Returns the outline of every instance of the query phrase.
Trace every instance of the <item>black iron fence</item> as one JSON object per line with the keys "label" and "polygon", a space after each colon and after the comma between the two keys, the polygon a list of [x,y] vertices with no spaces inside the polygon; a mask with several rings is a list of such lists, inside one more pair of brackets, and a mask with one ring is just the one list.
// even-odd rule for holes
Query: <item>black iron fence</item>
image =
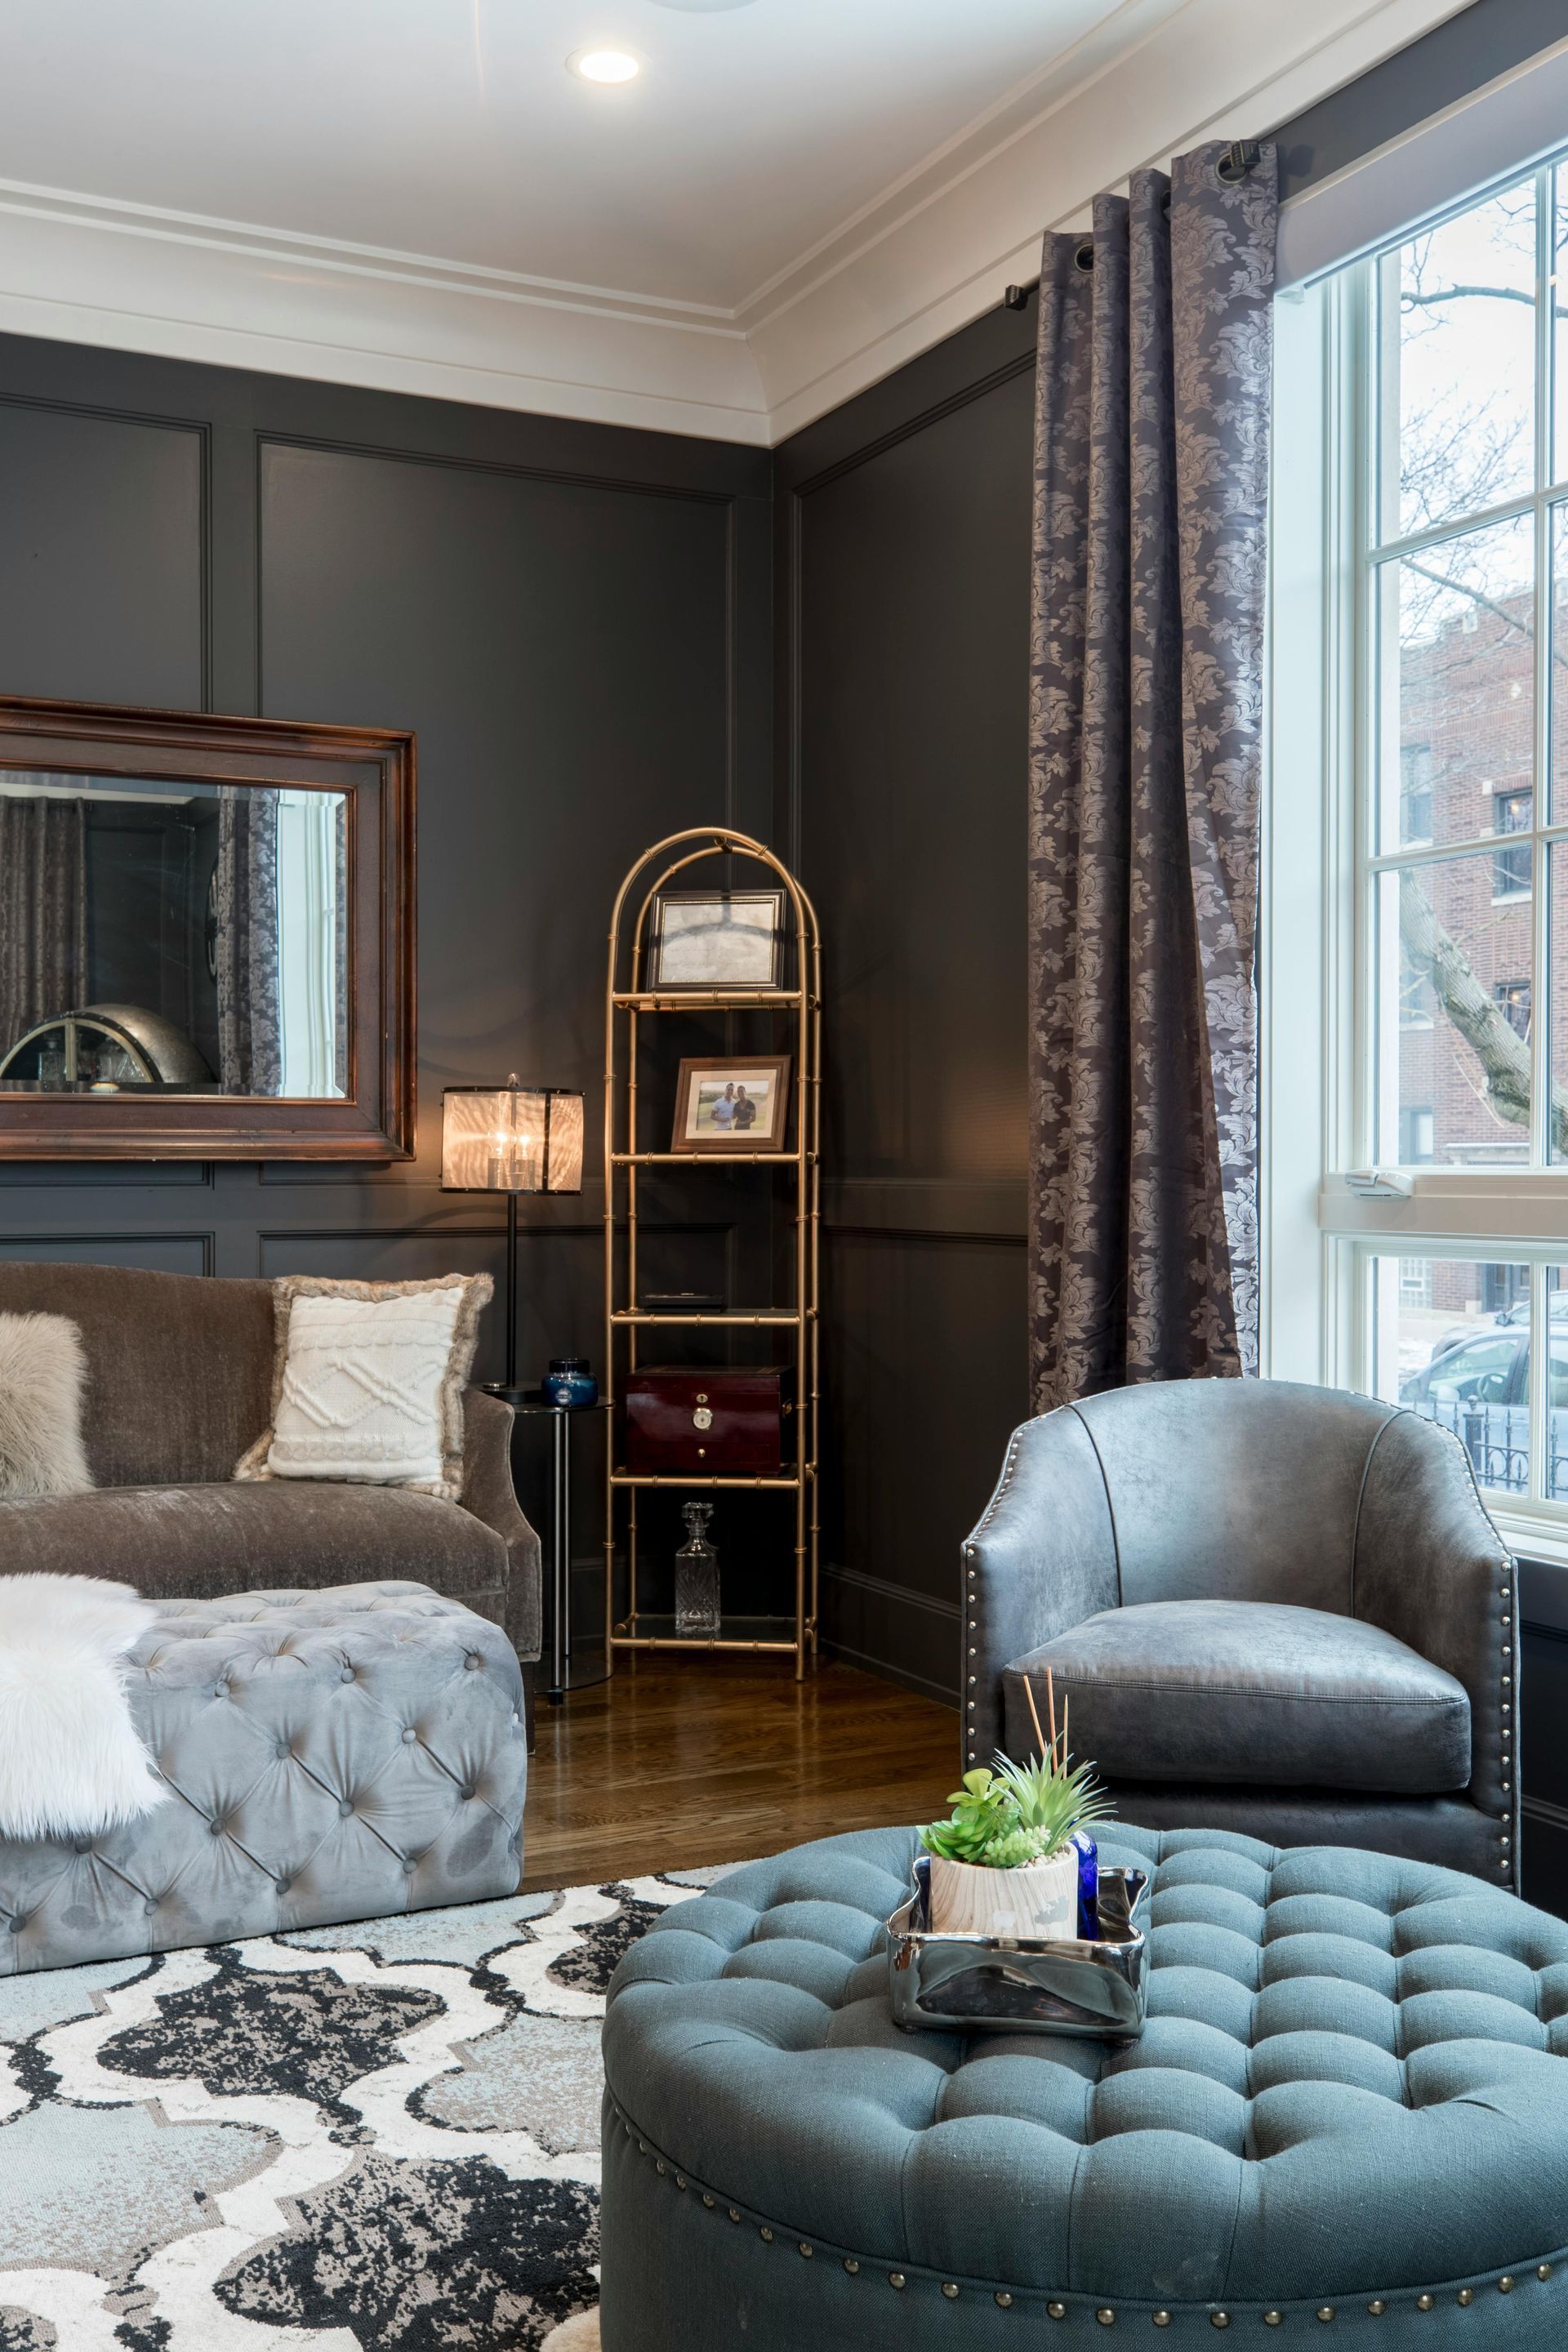
{"label": "black iron fence", "polygon": [[[1489,1404],[1474,1401],[1436,1402],[1423,1399],[1413,1402],[1413,1410],[1455,1433],[1466,1449],[1480,1487],[1522,1494],[1529,1488],[1529,1413],[1526,1405]],[[1548,1415],[1545,1496],[1552,1500],[1568,1500],[1568,1410],[1552,1410]]]}

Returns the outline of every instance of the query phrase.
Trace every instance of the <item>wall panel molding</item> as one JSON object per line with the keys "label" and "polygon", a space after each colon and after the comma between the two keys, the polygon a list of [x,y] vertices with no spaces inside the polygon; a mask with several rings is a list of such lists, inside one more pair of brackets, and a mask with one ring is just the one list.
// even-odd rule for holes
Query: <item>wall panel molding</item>
{"label": "wall panel molding", "polygon": [[960,1611],[955,1601],[912,1592],[889,1580],[825,1560],[821,1571],[824,1650],[957,1708],[960,1675]]}
{"label": "wall panel molding", "polygon": [[26,1231],[0,1232],[0,1258],[33,1260],[58,1257],[64,1261],[148,1268],[210,1276],[215,1264],[216,1236],[210,1230],[86,1230],[64,1228],[45,1234]]}
{"label": "wall panel molding", "polygon": [[1025,753],[1035,307],[995,310],[782,444],[776,455],[777,822],[822,912],[826,940],[824,1217],[824,1641],[838,1654],[951,1703],[958,1692],[960,1546],[991,1491],[1008,1434],[1026,1412],[1024,1282],[1026,1185],[1023,1171]]}
{"label": "wall panel molding", "polygon": [[[591,1150],[583,1194],[521,1204],[519,1342],[531,1376],[552,1352],[602,1353],[602,1191],[596,1161],[605,921],[619,868],[658,835],[705,818],[772,832],[771,458],[754,447],[0,333],[0,615],[8,691],[413,727],[419,736],[420,1051],[418,1158],[395,1166],[96,1163],[0,1168],[0,1252],[38,1259],[88,1253],[176,1272],[252,1277],[297,1264],[356,1274],[381,1260],[405,1276],[505,1264],[505,1204],[438,1188],[441,1087],[521,1072],[585,1091]],[[736,1227],[742,1199],[700,1182],[647,1226],[677,1268],[736,1267],[753,1243]],[[295,456],[314,471],[308,496],[271,506],[272,467]],[[172,523],[163,499],[172,470],[184,501]],[[500,1358],[501,1316],[481,1343]],[[106,653],[121,665],[111,682],[95,666]]]}

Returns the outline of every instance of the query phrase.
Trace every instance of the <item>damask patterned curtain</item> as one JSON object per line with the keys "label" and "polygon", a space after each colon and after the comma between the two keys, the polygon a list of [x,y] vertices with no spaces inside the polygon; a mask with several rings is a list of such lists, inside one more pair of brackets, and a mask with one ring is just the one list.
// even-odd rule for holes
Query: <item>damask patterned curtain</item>
{"label": "damask patterned curtain", "polygon": [[281,1017],[279,914],[278,793],[265,788],[222,793],[215,882],[215,955],[221,1086],[225,1093],[278,1097],[282,1091]]}
{"label": "damask patterned curtain", "polygon": [[86,832],[86,803],[80,797],[14,795],[0,795],[0,1057],[37,1021],[75,1008],[89,993]]}
{"label": "damask patterned curtain", "polygon": [[1031,1344],[1037,1411],[1129,1381],[1255,1372],[1258,1338],[1256,934],[1272,286],[1278,197],[1273,148],[1243,178],[1226,179],[1217,145],[1133,176],[1129,197],[1095,200],[1092,237],[1047,236],[1040,289],[1030,753]]}

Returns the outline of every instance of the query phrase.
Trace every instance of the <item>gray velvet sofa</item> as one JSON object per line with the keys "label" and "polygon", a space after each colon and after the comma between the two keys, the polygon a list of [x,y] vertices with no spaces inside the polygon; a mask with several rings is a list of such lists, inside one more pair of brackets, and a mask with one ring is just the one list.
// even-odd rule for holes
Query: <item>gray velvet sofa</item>
{"label": "gray velvet sofa", "polygon": [[1454,1438],[1409,1411],[1345,1392],[1261,1381],[1160,1383],[1107,1393],[1046,1415],[1015,1433],[992,1503],[963,1548],[963,1757],[966,1766],[1034,1748],[1026,1685],[1044,1714],[1047,1666],[1058,1703],[1070,1702],[1072,1750],[1098,1764],[1123,1818],[1149,1826],[1240,1832],[1278,1846],[1333,1843],[1459,1867],[1501,1885],[1517,1885],[1519,1687],[1514,1564],[1482,1507],[1467,1456]]}
{"label": "gray velvet sofa", "polygon": [[272,1286],[265,1281],[196,1277],[98,1265],[29,1263],[0,1265],[0,1312],[54,1312],[79,1326],[89,1370],[83,1433],[96,1491],[73,1497],[0,1500],[0,1572],[93,1573],[125,1581],[160,1601],[205,1599],[271,1588],[319,1588],[386,1580],[419,1582],[502,1626],[521,1662],[530,1704],[540,1643],[540,1542],[517,1505],[510,1472],[511,1408],[475,1390],[467,1393],[464,1494],[460,1506],[392,1487],[317,1482],[233,1483],[234,1465],[268,1424],[274,1345]]}

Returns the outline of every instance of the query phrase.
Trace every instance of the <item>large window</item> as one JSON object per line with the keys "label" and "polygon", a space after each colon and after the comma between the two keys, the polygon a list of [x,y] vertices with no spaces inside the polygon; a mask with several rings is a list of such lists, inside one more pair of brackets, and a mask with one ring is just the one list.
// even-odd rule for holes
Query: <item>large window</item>
{"label": "large window", "polygon": [[[1277,1108],[1272,1121],[1275,1259],[1298,1320],[1314,1278],[1321,1304],[1310,1346],[1276,1308],[1270,1369],[1378,1390],[1453,1429],[1499,1506],[1568,1543],[1568,1299],[1557,1288],[1568,1235],[1568,163],[1536,169],[1282,303],[1276,507],[1284,588],[1275,587],[1274,939],[1268,951],[1275,1102],[1310,1042],[1327,1076],[1311,1117]],[[1280,1163],[1313,1134],[1321,1149],[1317,1261],[1284,1231],[1310,1213],[1300,1171]],[[1286,651],[1314,600],[1315,772],[1308,773],[1309,688],[1285,673]],[[1321,938],[1310,947],[1302,878],[1282,869],[1295,839],[1316,859]],[[1321,849],[1280,800],[1316,782],[1325,809]],[[1315,1009],[1289,1000],[1314,959],[1323,986]],[[1396,1171],[1378,1196],[1344,1180],[1367,1169]],[[1301,541],[1316,535],[1316,600]]]}

